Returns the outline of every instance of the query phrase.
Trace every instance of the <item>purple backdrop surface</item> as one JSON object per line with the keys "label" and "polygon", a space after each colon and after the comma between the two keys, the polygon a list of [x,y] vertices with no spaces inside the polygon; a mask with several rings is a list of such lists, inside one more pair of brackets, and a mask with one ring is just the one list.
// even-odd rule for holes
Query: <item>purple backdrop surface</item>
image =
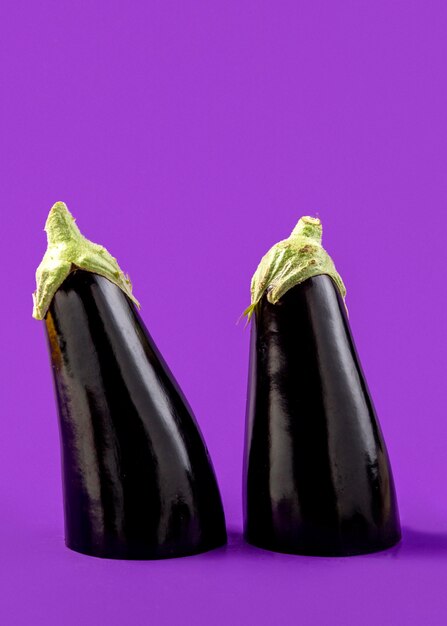
{"label": "purple backdrop surface", "polygon": [[[439,274],[446,267],[447,10],[445,2],[170,2],[41,1],[3,2],[0,8],[1,264],[2,270],[0,470],[0,620],[2,624],[406,624],[446,624],[447,521],[445,381],[446,361],[446,290]],[[222,491],[230,534],[229,547],[200,556],[164,562],[120,562],[96,560],[73,553],[64,548],[57,421],[43,326],[30,318],[34,271],[45,248],[43,226],[47,211],[55,200],[65,200],[87,236],[106,245],[132,277],[146,323],[192,404],[211,452]],[[277,240],[288,235],[301,213],[322,217],[325,242],[347,284],[352,327],[392,458],[404,532],[403,544],[387,553],[344,559],[306,558],[267,553],[244,545],[241,538],[241,474],[249,334],[234,323],[247,304],[249,280],[261,255]]]}

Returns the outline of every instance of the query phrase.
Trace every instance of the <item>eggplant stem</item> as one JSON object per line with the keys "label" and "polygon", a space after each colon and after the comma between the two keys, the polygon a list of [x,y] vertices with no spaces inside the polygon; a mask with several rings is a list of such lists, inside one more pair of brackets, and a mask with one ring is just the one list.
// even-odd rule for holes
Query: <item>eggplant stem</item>
{"label": "eggplant stem", "polygon": [[57,201],[50,210],[45,226],[45,231],[47,235],[47,249],[41,262],[36,271],[36,290],[33,294],[33,318],[40,320],[44,319],[53,298],[57,290],[72,271],[80,269],[101,275],[115,284],[139,307],[139,303],[132,293],[132,285],[128,276],[123,273],[114,257],[103,246],[93,243],[82,235],[65,203]]}
{"label": "eggplant stem", "polygon": [[320,219],[307,216],[303,216],[299,221],[288,238],[277,243],[262,258],[251,282],[251,304],[243,313],[249,321],[253,314],[258,303],[265,293],[269,303],[276,304],[284,294],[293,287],[311,277],[323,274],[330,275],[344,300],[346,295],[346,288],[331,258],[322,245],[322,225]]}

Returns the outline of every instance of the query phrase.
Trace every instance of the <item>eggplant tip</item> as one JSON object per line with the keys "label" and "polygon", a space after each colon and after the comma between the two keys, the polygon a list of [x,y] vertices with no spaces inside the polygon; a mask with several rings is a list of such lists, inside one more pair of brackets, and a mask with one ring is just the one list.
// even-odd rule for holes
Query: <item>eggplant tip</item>
{"label": "eggplant tip", "polygon": [[318,217],[304,216],[299,219],[289,237],[276,243],[262,258],[254,275],[251,282],[251,304],[243,314],[250,320],[256,306],[265,294],[270,304],[276,304],[283,295],[293,287],[314,276],[326,274],[332,278],[344,300],[346,293],[345,286],[331,258],[322,245],[322,223]]}
{"label": "eggplant tip", "polygon": [[57,201],[50,210],[45,225],[45,231],[47,235],[47,249],[41,262],[36,272],[36,290],[33,295],[34,302],[33,315],[36,319],[43,319],[57,290],[62,284],[72,270],[79,269],[97,274],[106,278],[119,287],[139,309],[140,305],[132,292],[132,285],[128,276],[123,273],[116,260],[103,246],[94,243],[83,236],[67,206],[63,201]]}

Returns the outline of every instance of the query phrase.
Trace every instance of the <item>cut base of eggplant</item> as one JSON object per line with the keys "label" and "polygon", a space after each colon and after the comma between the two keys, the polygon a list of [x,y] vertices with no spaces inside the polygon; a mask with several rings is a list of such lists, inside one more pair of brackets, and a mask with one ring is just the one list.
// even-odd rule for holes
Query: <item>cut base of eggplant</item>
{"label": "cut base of eggplant", "polygon": [[342,299],[330,276],[320,275],[308,279],[292,288],[275,304],[270,304],[265,295],[257,306],[252,328],[244,474],[244,511],[246,540],[258,547],[285,553],[321,556],[346,556],[385,550],[399,542],[401,535],[399,518],[392,473],[384,441],[351,334]]}
{"label": "cut base of eggplant", "polygon": [[291,545],[288,541],[285,546],[281,543],[273,544],[267,544],[261,540],[260,543],[256,543],[256,538],[249,537],[246,532],[244,534],[245,540],[253,546],[267,551],[301,556],[324,557],[346,557],[363,555],[386,551],[396,546],[401,540],[401,533],[390,539],[389,543],[383,542],[376,545],[370,543],[367,547],[363,544],[356,547],[350,546],[344,547],[339,544],[337,548],[333,545],[325,547],[320,544],[313,546],[307,543],[300,545],[295,542]]}
{"label": "cut base of eggplant", "polygon": [[222,542],[199,548],[196,547],[189,550],[183,550],[177,549],[171,552],[173,553],[148,550],[147,546],[128,548],[130,547],[115,549],[113,548],[107,551],[91,549],[90,547],[72,545],[65,540],[65,546],[70,550],[86,556],[104,559],[117,560],[142,561],[147,560],[163,560],[189,557],[205,553],[219,548],[225,546],[227,539]]}
{"label": "cut base of eggplant", "polygon": [[193,555],[221,546],[226,542],[225,520],[220,495],[209,455],[189,406],[131,301],[117,286],[99,275],[78,270],[71,273],[56,292],[45,319],[51,356],[58,405],[62,458],[66,545],[72,550],[92,556],[117,559],[161,559]]}

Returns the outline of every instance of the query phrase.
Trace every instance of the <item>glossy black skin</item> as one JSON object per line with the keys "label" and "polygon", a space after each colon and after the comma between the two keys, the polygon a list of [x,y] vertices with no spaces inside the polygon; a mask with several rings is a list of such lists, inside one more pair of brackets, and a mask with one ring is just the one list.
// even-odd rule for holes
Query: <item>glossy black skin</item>
{"label": "glossy black skin", "polygon": [[190,555],[220,546],[226,542],[224,514],[214,473],[207,450],[189,406],[133,305],[120,289],[103,277],[82,271],[72,272],[55,295],[46,319],[58,406],[61,438],[66,545],[73,550],[94,556],[124,559],[157,559]]}
{"label": "glossy black skin", "polygon": [[336,556],[374,552],[390,547],[400,540],[400,524],[393,480],[385,444],[353,341],[343,302],[331,278],[321,274],[290,289],[274,306],[264,297],[258,307],[252,329],[244,479],[245,537],[251,544],[275,551],[299,554]]}

